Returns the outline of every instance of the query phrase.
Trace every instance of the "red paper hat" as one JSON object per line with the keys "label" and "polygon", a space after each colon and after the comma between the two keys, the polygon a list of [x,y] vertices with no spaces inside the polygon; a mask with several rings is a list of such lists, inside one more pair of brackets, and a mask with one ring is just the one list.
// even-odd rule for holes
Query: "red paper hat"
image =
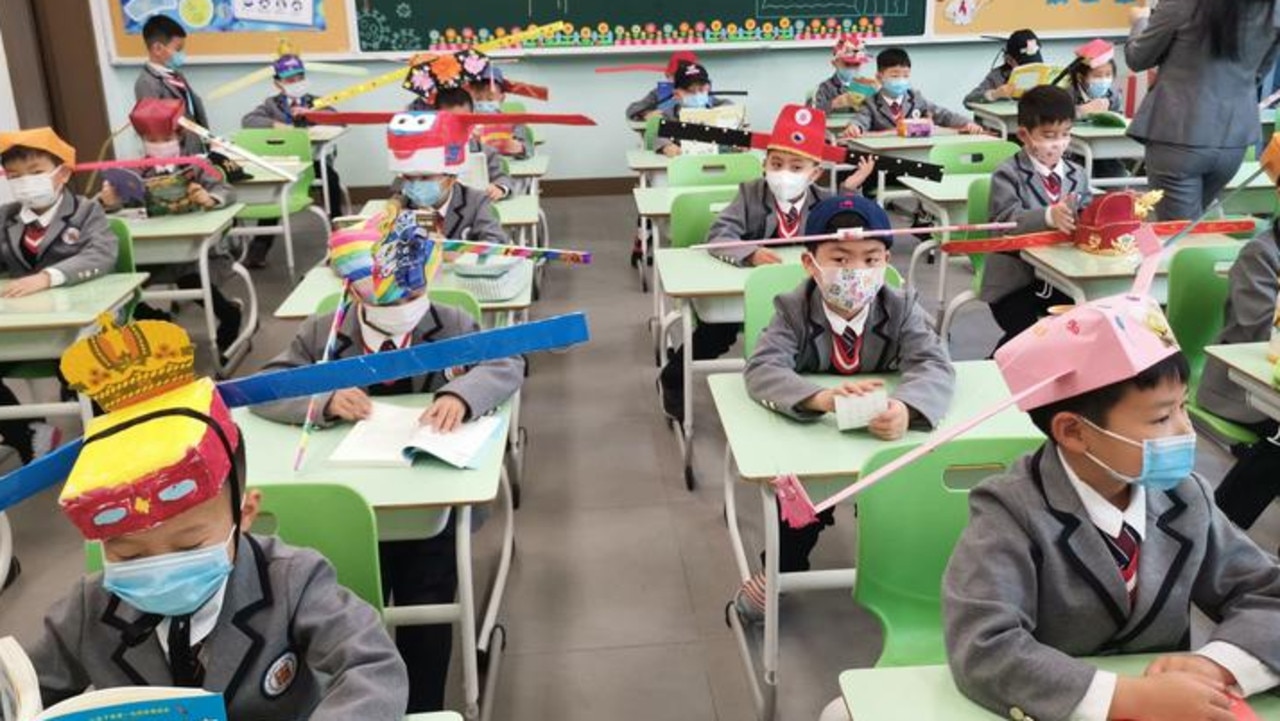
{"label": "red paper hat", "polygon": [[677,51],[672,53],[665,68],[665,74],[673,77],[681,64],[699,64],[699,60],[696,54],[691,51]]}
{"label": "red paper hat", "polygon": [[130,122],[140,137],[168,137],[176,135],[179,129],[179,122],[185,114],[185,105],[182,100],[174,99],[145,98],[137,102],[129,116]]}
{"label": "red paper hat", "polygon": [[1079,59],[1091,68],[1100,67],[1114,60],[1115,46],[1110,42],[1100,39],[1095,39],[1076,49],[1075,53]]}
{"label": "red paper hat", "polygon": [[826,119],[823,111],[796,104],[783,106],[778,116],[768,140],[767,149],[787,152],[802,156],[821,163],[827,150],[826,139]]}

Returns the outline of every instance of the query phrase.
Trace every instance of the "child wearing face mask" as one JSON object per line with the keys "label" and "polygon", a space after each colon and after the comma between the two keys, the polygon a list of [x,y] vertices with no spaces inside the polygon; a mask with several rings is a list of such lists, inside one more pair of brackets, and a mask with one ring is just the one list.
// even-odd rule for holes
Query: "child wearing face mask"
{"label": "child wearing face mask", "polygon": [[[679,120],[681,108],[702,109],[711,108],[733,104],[728,100],[713,96],[711,79],[704,66],[692,63],[681,63],[677,68],[674,80],[674,102],[662,111],[662,117],[669,120]],[[668,138],[659,137],[654,140],[654,150],[670,157],[678,156],[681,152],[679,142]]]}
{"label": "child wearing face mask", "polygon": [[[193,368],[173,359],[195,357],[187,335],[171,323],[146,321],[81,341],[64,355],[62,372],[106,410],[87,426],[83,445],[59,497],[59,505],[88,541],[101,542],[103,570],[79,579],[69,594],[51,607],[30,653],[45,707],[92,689],[147,685],[203,688],[223,695],[228,719],[402,721],[407,696],[406,670],[376,611],[340,584],[331,565],[315,551],[286,545],[276,537],[249,533],[261,505],[261,491],[246,489],[246,440],[211,378],[195,378]],[[142,351],[137,355],[109,353],[123,345],[126,330]],[[148,350],[168,346],[174,353],[162,362]]]}
{"label": "child wearing face mask", "polygon": [[[862,373],[900,373],[900,381],[889,395],[888,409],[872,420],[867,430],[875,438],[888,441],[900,439],[909,428],[928,430],[935,428],[948,410],[954,390],[954,373],[947,352],[918,302],[916,292],[885,286],[885,272],[889,266],[892,237],[850,238],[806,243],[802,263],[809,276],[797,289],[774,298],[775,313],[747,363],[744,375],[749,396],[766,407],[795,420],[812,422],[834,411],[837,396],[860,395],[884,386],[880,380],[857,380]],[[816,203],[806,221],[806,235],[833,234],[847,229],[890,230],[889,217],[877,203],[861,196],[838,196]],[[820,522],[797,530],[780,522],[779,569],[784,572],[809,570],[809,556],[823,528],[835,523],[831,510],[818,515]],[[751,618],[763,615],[765,588],[762,573],[745,582],[735,600],[740,611]],[[848,380],[830,389],[816,384],[805,376],[818,373],[848,376]]]}
{"label": "child wearing face mask", "polygon": [[[297,111],[313,107],[317,96],[310,94],[305,65],[300,57],[294,54],[284,54],[273,63],[273,81],[278,93],[265,99],[262,104],[242,117],[241,124],[242,128],[304,128],[318,123],[296,115]],[[247,268],[261,268],[266,266],[266,258],[275,240],[275,236],[254,236],[251,241],[244,263]],[[328,176],[324,180],[328,188],[329,206],[327,210],[331,218],[342,216],[342,184],[333,163],[327,163]],[[318,160],[314,162],[314,172],[318,178],[321,173],[321,166]],[[330,111],[336,110],[330,107],[323,110]]]}
{"label": "child wearing face mask", "polygon": [[[342,253],[343,235],[335,234],[331,243],[331,266],[350,282],[355,305],[338,331],[333,358],[348,358],[458,337],[481,330],[469,314],[452,306],[432,304],[428,295],[429,280],[422,274],[413,277],[416,285],[405,287],[396,282],[375,291],[369,279],[376,251]],[[420,422],[442,432],[451,432],[462,423],[488,414],[520,390],[526,362],[518,356],[406,379],[393,383],[343,389],[324,396],[316,407],[323,408],[321,426],[341,421],[357,421],[369,417],[374,397],[413,393],[435,393],[434,401],[422,413]],[[457,584],[455,527],[452,518],[443,532],[429,539],[380,543],[383,586],[396,605],[436,604],[453,602]],[[442,710],[453,634],[451,625],[398,627],[395,639],[409,670],[409,713]],[[325,355],[333,314],[308,318],[288,348],[266,366],[267,370],[301,367],[319,362]],[[307,416],[309,400],[305,398],[254,407],[255,413],[280,422],[302,424]],[[395,254],[396,241],[389,242],[379,253]],[[428,258],[414,258],[405,262],[426,267]],[[397,281],[413,274],[396,274]]]}
{"label": "child wearing face mask", "polygon": [[856,111],[852,121],[843,133],[844,137],[859,137],[865,133],[894,130],[901,119],[931,119],[936,126],[953,129],[965,134],[980,134],[985,131],[967,115],[949,110],[926,99],[922,93],[911,85],[911,60],[906,51],[900,48],[887,48],[877,55],[877,80],[880,85],[880,91],[867,101]]}
{"label": "child wearing face mask", "polygon": [[[179,122],[184,112],[181,101],[145,99],[136,104],[130,115],[130,121],[141,140],[145,157],[158,159],[178,157],[182,154]],[[153,166],[139,171],[144,179],[179,174],[186,178],[189,204],[197,211],[223,207],[234,201],[234,189],[223,179],[198,166]],[[215,316],[218,321],[215,341],[219,349],[225,352],[240,334],[242,315],[240,306],[225,297],[219,287],[231,278],[233,260],[226,250],[216,246],[210,252],[209,272],[212,281],[211,292]],[[194,262],[189,264],[148,268],[153,283],[173,283],[182,289],[200,288],[200,277]],[[123,207],[121,200],[109,182],[104,182],[98,199],[109,212]],[[167,319],[167,314],[140,303],[141,317]]]}
{"label": "child wearing face mask", "polygon": [[[510,84],[498,67],[490,63],[482,74],[482,81],[469,84],[466,89],[472,97],[476,113],[497,115],[502,113],[502,105],[505,101]],[[527,125],[515,124],[513,130],[512,137],[494,142],[492,146],[503,156],[518,159],[526,159],[534,155],[534,145]]]}
{"label": "child wearing face mask", "polygon": [[827,113],[852,113],[865,101],[868,91],[876,89],[874,81],[859,76],[860,69],[871,60],[865,51],[861,36],[853,34],[841,38],[834,47],[831,63],[834,68],[834,74],[817,87],[813,95],[811,106]]}
{"label": "child wearing face mask", "polygon": [[627,120],[642,121],[655,114],[661,114],[665,107],[672,103],[674,99],[673,83],[679,64],[699,64],[699,60],[696,54],[690,51],[678,51],[671,54],[663,73],[664,81],[640,99],[628,105],[626,112]]}
{"label": "child wearing face mask", "polygon": [[[0,276],[10,279],[0,292],[0,297],[17,298],[42,292],[50,288],[80,284],[116,269],[118,244],[101,206],[65,188],[76,160],[75,149],[48,127],[0,134],[0,159],[14,203],[0,205],[4,242],[0,244]],[[0,421],[0,432],[5,444],[15,449],[24,464],[58,446],[61,434],[55,426],[16,419]],[[8,387],[0,382],[0,405],[18,405],[18,400]],[[0,378],[5,374],[0,365]]]}
{"label": "child wearing face mask", "polygon": [[[135,102],[148,98],[163,99],[176,99],[182,101],[185,115],[202,127],[210,128],[207,114],[202,100],[181,71],[186,61],[185,45],[187,33],[182,25],[168,16],[157,14],[148,19],[144,24],[142,34],[148,57],[135,83]],[[182,131],[180,135],[182,155],[196,155],[204,153],[206,148],[202,139],[194,134]]]}
{"label": "child wearing face mask", "polygon": [[[831,194],[816,183],[822,173],[821,160],[825,149],[826,117],[822,111],[798,105],[787,105],[780,111],[770,135],[765,160],[765,177],[741,184],[732,202],[721,211],[708,231],[708,243],[793,237],[802,235],[806,221],[815,205]],[[659,376],[663,410],[670,419],[682,423],[684,418],[684,391],[683,354],[689,350],[681,347],[671,352]],[[699,323],[693,333],[693,357],[698,360],[719,358],[733,346],[743,326],[737,323]],[[733,265],[749,267],[782,262],[782,256],[768,248],[723,248],[709,250],[711,255]],[[841,184],[846,193],[855,193],[874,171],[874,163],[868,158]]]}
{"label": "child wearing face mask", "polygon": [[[992,176],[989,204],[991,222],[1016,222],[1018,227],[1009,234],[1026,234],[1052,229],[1074,233],[1077,214],[1090,201],[1089,178],[1083,167],[1064,157],[1075,116],[1075,103],[1067,91],[1054,86],[1039,86],[1026,92],[1018,102],[1018,138],[1024,148],[1000,166]],[[1035,277],[1033,269],[1014,252],[988,255],[979,298],[989,304],[996,321],[1004,332],[997,348],[1031,326],[1053,306],[1072,304],[1070,297]]]}
{"label": "child wearing face mask", "polygon": [[1002,64],[992,69],[977,87],[963,98],[966,106],[976,103],[989,103],[1013,98],[1014,89],[1009,82],[1012,71],[1021,65],[1043,62],[1040,44],[1037,36],[1031,29],[1020,29],[1011,34],[1005,43]]}
{"label": "child wearing face mask", "polygon": [[[1070,90],[1077,109],[1077,119],[1082,119],[1091,114],[1105,112],[1123,113],[1124,104],[1123,91],[1115,85],[1116,65],[1113,59],[1098,67],[1092,68],[1084,63],[1073,64],[1070,74]],[[1092,167],[1092,177],[1099,178],[1125,177],[1129,174],[1123,160],[1111,158],[1095,160]]]}

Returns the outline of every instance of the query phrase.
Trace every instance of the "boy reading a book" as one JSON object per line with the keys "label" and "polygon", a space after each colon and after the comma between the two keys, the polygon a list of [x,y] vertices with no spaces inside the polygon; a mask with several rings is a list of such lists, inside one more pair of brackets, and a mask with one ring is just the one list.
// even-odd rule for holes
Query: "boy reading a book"
{"label": "boy reading a book", "polygon": [[197,687],[223,694],[229,718],[292,721],[402,721],[407,691],[404,667],[376,611],[338,584],[333,568],[318,553],[248,532],[260,508],[260,491],[245,491],[245,439],[211,379],[194,377],[194,348],[181,328],[166,322],[144,321],[83,339],[66,352],[61,369],[72,387],[85,392],[108,412],[89,424],[84,444],[58,501],[87,540],[102,542],[103,571],[80,579],[70,594],[50,609],[41,635],[29,652],[46,706],[95,688],[141,685]]}
{"label": "boy reading a book", "polygon": [[871,60],[866,52],[861,36],[856,34],[851,34],[838,40],[834,47],[831,63],[834,68],[834,74],[818,86],[813,94],[811,106],[827,113],[850,113],[857,109],[877,88],[874,79],[859,76],[859,70]]}
{"label": "boy reading a book", "polygon": [[[336,330],[331,358],[347,358],[451,338],[479,331],[477,321],[458,308],[432,303],[428,294],[428,274],[439,260],[430,256],[432,249],[412,242],[412,237],[394,234],[377,243],[361,240],[348,233],[335,233],[330,242],[330,265],[349,282],[354,305]],[[363,420],[371,415],[374,397],[415,393],[435,393],[434,401],[423,411],[419,422],[441,432],[450,432],[464,422],[486,415],[513,396],[523,383],[525,361],[514,357],[429,374],[388,384],[342,389],[320,398],[316,407],[322,409],[319,424]],[[435,537],[419,540],[382,542],[380,548],[383,588],[395,605],[441,604],[453,602],[457,584],[455,524],[451,517],[445,530]],[[408,668],[410,681],[409,712],[414,713],[442,710],[453,632],[450,625],[398,627],[395,639]],[[267,370],[297,367],[317,363],[324,359],[334,316],[330,314],[308,318],[288,348],[266,366]],[[308,409],[307,398],[254,407],[254,412],[278,422],[304,423]],[[400,266],[393,279],[375,285],[371,280],[375,260],[393,257]],[[394,213],[401,211],[393,200]]]}
{"label": "boy reading a book", "polygon": [[1032,29],[1020,29],[1011,34],[1005,42],[1002,64],[990,70],[979,84],[963,99],[966,105],[977,103],[989,103],[1013,98],[1015,90],[1009,81],[1013,70],[1022,65],[1043,62],[1039,39]]}
{"label": "boy reading a book", "polygon": [[[712,82],[704,66],[696,64],[681,63],[676,70],[674,81],[673,102],[661,111],[662,117],[669,120],[679,120],[681,108],[697,109],[713,108],[732,104],[726,99],[715,97],[712,93]],[[680,155],[682,151],[679,142],[669,138],[657,137],[654,142],[654,150],[671,158]]]}

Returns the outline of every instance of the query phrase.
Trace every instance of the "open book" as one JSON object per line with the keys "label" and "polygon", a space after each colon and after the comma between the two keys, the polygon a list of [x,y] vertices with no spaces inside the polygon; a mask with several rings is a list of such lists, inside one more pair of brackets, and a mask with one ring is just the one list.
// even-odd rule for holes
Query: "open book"
{"label": "open book", "polygon": [[[723,105],[712,108],[681,108],[679,116],[682,122],[699,124],[733,130],[743,129],[745,122],[746,107],[741,105]],[[721,153],[721,149],[717,144],[691,141],[682,141],[681,146],[683,155],[704,155]]]}
{"label": "open book", "polygon": [[330,461],[336,465],[387,467],[409,467],[419,453],[430,455],[458,468],[475,468],[484,451],[499,438],[505,425],[502,418],[491,415],[462,424],[451,433],[440,433],[418,423],[423,410],[374,402],[371,417],[356,423],[330,455]]}
{"label": "open book", "polygon": [[42,706],[37,675],[29,659],[17,641],[12,636],[0,638],[0,720],[5,721],[91,721],[101,719],[125,721],[227,721],[223,696],[200,689],[163,687],[121,687],[98,690],[68,699],[42,712]]}

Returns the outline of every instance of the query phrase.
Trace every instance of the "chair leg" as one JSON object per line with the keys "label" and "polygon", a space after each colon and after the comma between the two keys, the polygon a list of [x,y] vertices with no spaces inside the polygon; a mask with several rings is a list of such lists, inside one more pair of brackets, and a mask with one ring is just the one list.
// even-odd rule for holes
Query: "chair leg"
{"label": "chair leg", "polygon": [[977,296],[972,290],[966,290],[954,297],[945,309],[939,329],[939,336],[944,344],[949,344],[949,335],[952,324],[960,308],[969,303],[978,301]]}

